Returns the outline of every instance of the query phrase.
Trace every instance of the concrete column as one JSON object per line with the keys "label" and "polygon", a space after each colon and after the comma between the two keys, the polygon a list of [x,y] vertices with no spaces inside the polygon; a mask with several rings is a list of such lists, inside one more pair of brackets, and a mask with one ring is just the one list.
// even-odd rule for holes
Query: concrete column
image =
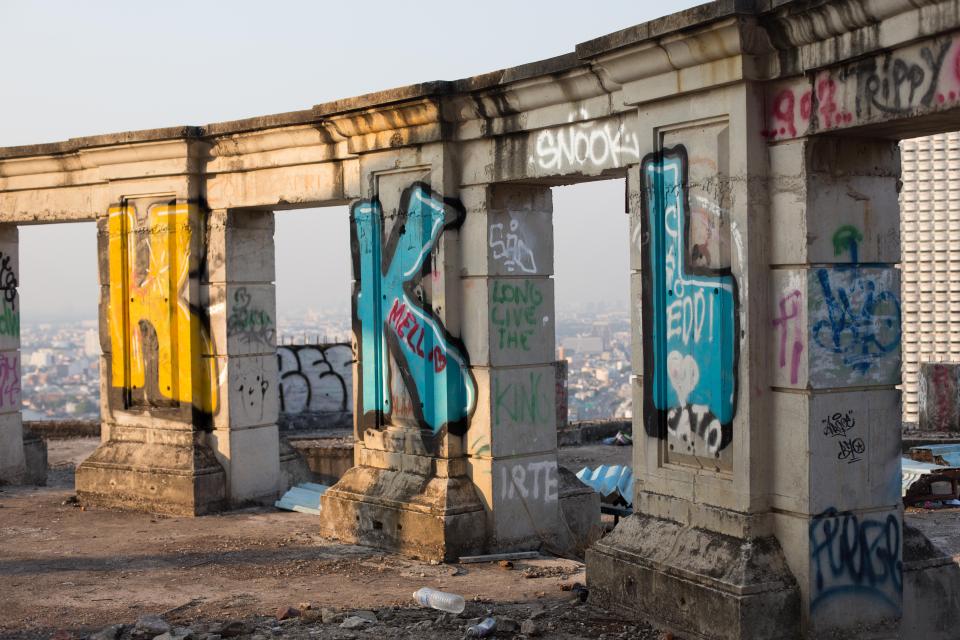
{"label": "concrete column", "polygon": [[76,481],[78,497],[86,504],[133,508],[194,516],[224,507],[226,498],[225,473],[205,441],[221,404],[217,363],[214,357],[206,302],[201,296],[201,275],[207,267],[204,241],[207,210],[194,200],[168,195],[119,197],[98,220],[100,303],[102,445],[77,468]]}
{"label": "concrete column", "polygon": [[628,169],[628,200],[631,217],[631,245],[634,394],[634,513],[587,551],[588,587],[597,602],[641,614],[693,638],[784,638],[799,624],[799,594],[772,527],[768,497],[770,419],[766,418],[769,313],[768,220],[764,180],[767,170],[766,147],[753,130],[763,103],[748,85],[714,90],[700,96],[642,106],[639,124],[642,144],[640,164]]}
{"label": "concrete column", "polygon": [[899,150],[895,142],[854,138],[799,139],[770,146],[771,186],[770,366],[771,501],[776,532],[791,569],[799,583],[805,627],[810,636],[872,627],[895,629],[902,610],[902,509],[900,497],[901,369],[900,241],[898,200]]}
{"label": "concrete column", "polygon": [[209,300],[212,356],[218,373],[218,408],[213,417],[213,428],[209,435],[209,443],[227,476],[227,500],[234,506],[253,501],[272,501],[280,490],[278,418],[279,410],[278,371],[276,349],[276,322],[274,241],[274,213],[268,210],[211,211],[207,224],[207,269],[201,285]]}
{"label": "concrete column", "polygon": [[24,481],[25,463],[21,409],[20,324],[20,311],[18,293],[19,266],[18,233],[16,225],[7,224],[0,226],[0,303],[2,310],[0,317],[0,484]]}
{"label": "concrete column", "polygon": [[470,355],[461,340],[460,233],[465,213],[462,203],[454,196],[443,194],[443,171],[415,167],[398,171],[396,158],[388,154],[370,159],[369,175],[369,194],[351,207],[354,290],[353,300],[354,344],[357,362],[354,375],[356,463],[323,497],[321,523],[323,532],[346,541],[358,541],[428,559],[453,560],[464,554],[481,553],[485,549],[484,508],[468,476],[462,436],[478,405],[477,382],[472,371]]}
{"label": "concrete column", "polygon": [[555,310],[553,272],[552,192],[548,186],[518,185],[473,186],[461,192],[468,212],[461,234],[463,243],[464,337],[478,385],[478,406],[465,436],[470,476],[482,496],[487,513],[488,538],[492,547],[502,550],[555,546],[569,527],[564,526],[560,506],[561,472],[557,464],[557,429],[555,351]]}

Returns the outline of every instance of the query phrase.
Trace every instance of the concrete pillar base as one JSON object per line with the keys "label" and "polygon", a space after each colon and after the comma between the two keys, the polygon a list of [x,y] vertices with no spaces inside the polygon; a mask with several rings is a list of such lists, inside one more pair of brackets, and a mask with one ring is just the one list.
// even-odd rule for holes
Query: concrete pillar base
{"label": "concrete pillar base", "polygon": [[485,548],[486,514],[472,482],[466,477],[430,477],[408,472],[358,466],[350,469],[335,486],[331,487],[322,497],[321,524],[322,534],[350,543],[357,543],[397,552],[427,561],[455,561],[459,556],[484,553]]}
{"label": "concrete pillar base", "polygon": [[224,509],[226,505],[226,474],[210,449],[196,438],[192,442],[154,443],[114,440],[106,441],[78,467],[75,476],[77,496],[82,505],[136,510],[183,516],[197,516]]}
{"label": "concrete pillar base", "polygon": [[291,444],[286,437],[280,436],[279,441],[279,466],[281,485],[281,494],[291,487],[299,484],[324,480],[316,478],[304,456],[295,448]]}
{"label": "concrete pillar base", "polygon": [[39,436],[34,434],[27,429],[24,429],[23,445],[25,466],[24,483],[32,485],[42,486],[46,485],[47,471],[47,446],[45,441]]}
{"label": "concrete pillar base", "polygon": [[800,636],[800,592],[774,537],[744,540],[637,513],[623,520],[614,531],[590,548],[586,554],[587,576],[591,602],[628,615],[647,619],[690,638],[717,639],[787,639]]}

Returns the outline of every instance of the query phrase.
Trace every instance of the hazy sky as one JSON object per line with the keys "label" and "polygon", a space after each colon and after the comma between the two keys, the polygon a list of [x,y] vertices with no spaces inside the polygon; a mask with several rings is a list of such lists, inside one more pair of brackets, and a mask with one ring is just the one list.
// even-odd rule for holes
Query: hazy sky
{"label": "hazy sky", "polygon": [[[455,2],[434,0],[417,2],[209,2],[165,0],[161,2],[79,1],[0,2],[0,57],[5,63],[0,88],[0,146],[22,145],[125,130],[205,123],[307,108],[326,101],[427,80],[455,79],[566,53],[580,42],[700,3],[685,1],[658,3],[616,0],[590,4],[572,0]],[[621,181],[555,189],[557,302],[626,299],[627,241]],[[96,313],[96,243],[92,224],[21,228],[21,302],[24,323],[55,317],[94,318]],[[284,212],[277,217],[278,308],[292,310],[305,296],[316,300],[312,307],[347,304],[349,264],[348,228],[343,210]],[[319,236],[318,216],[339,222]],[[302,256],[316,266],[304,269]]]}

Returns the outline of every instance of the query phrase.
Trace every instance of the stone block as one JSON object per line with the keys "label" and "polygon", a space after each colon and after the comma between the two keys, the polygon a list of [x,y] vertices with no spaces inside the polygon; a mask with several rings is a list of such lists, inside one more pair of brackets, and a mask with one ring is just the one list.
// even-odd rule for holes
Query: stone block
{"label": "stone block", "polygon": [[210,345],[214,353],[222,355],[276,354],[276,306],[274,284],[251,284],[247,285],[221,284],[209,285],[210,321],[212,338]]}
{"label": "stone block", "polygon": [[512,456],[556,450],[556,436],[557,424],[555,368],[551,365],[502,369],[474,369],[478,392],[477,408],[470,421],[466,436],[467,449],[473,455]]}
{"label": "stone block", "polygon": [[217,429],[209,434],[210,445],[227,476],[227,497],[231,506],[238,506],[250,501],[266,503],[276,498],[280,487],[279,452],[279,434],[276,425],[270,425],[243,429],[226,431]]}
{"label": "stone block", "polygon": [[469,279],[464,281],[464,294],[463,339],[473,366],[514,366],[553,362],[555,348],[554,285],[551,278],[493,278],[488,279]]}
{"label": "stone block", "polygon": [[253,355],[251,356],[221,357],[216,359],[219,373],[219,407],[213,418],[213,423],[216,430],[234,430],[257,426],[276,424],[279,416],[279,402],[277,358],[267,355]]}
{"label": "stone block", "polygon": [[771,480],[774,507],[796,513],[815,514],[830,508],[843,510],[875,508],[897,504],[900,496],[900,393],[896,388],[847,392],[801,394],[773,391],[771,405],[779,420],[772,428],[772,465],[777,471]]}
{"label": "stone block", "polygon": [[473,212],[469,213],[461,230],[463,267],[463,276],[548,276],[553,274],[553,223],[550,209],[523,208],[515,204],[510,208]]}
{"label": "stone block", "polygon": [[208,269],[205,280],[211,283],[228,283],[239,284],[272,282],[275,278],[274,213],[268,210],[256,210],[228,211],[221,210],[211,213],[207,247],[207,259]]}

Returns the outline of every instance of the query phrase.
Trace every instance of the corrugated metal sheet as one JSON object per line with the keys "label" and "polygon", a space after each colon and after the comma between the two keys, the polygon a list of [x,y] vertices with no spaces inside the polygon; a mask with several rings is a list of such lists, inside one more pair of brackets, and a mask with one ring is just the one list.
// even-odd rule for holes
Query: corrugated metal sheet
{"label": "corrugated metal sheet", "polygon": [[284,494],[281,499],[275,502],[275,507],[286,510],[317,515],[319,515],[321,510],[320,499],[322,495],[328,488],[328,486],[314,483],[305,483],[293,487]]}
{"label": "corrugated metal sheet", "polygon": [[605,497],[617,493],[623,498],[628,506],[632,506],[633,488],[633,475],[630,467],[622,465],[601,465],[592,470],[588,467],[582,468],[576,475],[583,482]]}

